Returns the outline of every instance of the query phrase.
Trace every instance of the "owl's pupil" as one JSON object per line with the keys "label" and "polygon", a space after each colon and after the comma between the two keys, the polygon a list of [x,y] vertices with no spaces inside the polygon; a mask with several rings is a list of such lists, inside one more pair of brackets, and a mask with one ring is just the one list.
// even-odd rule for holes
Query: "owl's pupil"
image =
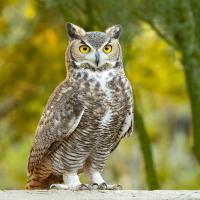
{"label": "owl's pupil", "polygon": [[82,49],[85,51],[88,49],[86,47]]}
{"label": "owl's pupil", "polygon": [[108,50],[107,46],[105,49],[106,50]]}

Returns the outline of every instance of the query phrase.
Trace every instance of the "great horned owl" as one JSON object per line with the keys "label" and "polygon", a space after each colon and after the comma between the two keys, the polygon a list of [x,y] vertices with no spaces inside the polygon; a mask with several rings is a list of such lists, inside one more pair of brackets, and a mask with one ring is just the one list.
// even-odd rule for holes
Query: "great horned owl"
{"label": "great horned owl", "polygon": [[[66,27],[69,37],[69,45],[66,52],[66,57],[67,77],[55,90],[48,101],[36,131],[35,138],[33,142],[28,161],[28,173],[29,179],[27,185],[27,189],[43,189],[51,187],[65,189],[80,189],[85,187],[94,186],[99,189],[107,189],[115,186],[107,185],[101,175],[106,160],[110,154],[118,145],[122,138],[131,134],[133,125],[133,99],[131,86],[124,72],[121,47],[119,42],[119,38],[121,31],[121,26],[117,25],[110,27],[104,32],[87,32],[83,29],[71,23],[67,23]],[[78,175],[83,171],[88,178],[90,184],[81,184]]]}

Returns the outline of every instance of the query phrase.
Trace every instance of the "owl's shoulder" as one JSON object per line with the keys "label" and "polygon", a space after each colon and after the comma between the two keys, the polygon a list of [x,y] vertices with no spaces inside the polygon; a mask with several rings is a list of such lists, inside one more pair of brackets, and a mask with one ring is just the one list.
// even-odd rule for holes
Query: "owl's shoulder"
{"label": "owl's shoulder", "polygon": [[[72,84],[69,80],[64,80],[66,81],[61,82],[54,90],[49,98],[45,107],[43,113],[39,122],[38,127],[40,127],[44,125],[46,125],[46,123],[57,118],[61,119],[63,116],[67,119],[66,115],[71,112],[76,114],[78,112],[79,114],[79,108],[82,109],[82,106],[80,102],[77,97],[78,91],[77,92],[77,87]],[[65,112],[65,114],[64,116],[63,112]]]}
{"label": "owl's shoulder", "polygon": [[66,80],[62,82],[57,86],[56,87],[52,93],[48,100],[46,108],[47,107],[52,106],[52,105],[56,105],[63,102],[64,101],[68,99],[74,98],[74,97],[77,92],[77,87],[68,80]]}

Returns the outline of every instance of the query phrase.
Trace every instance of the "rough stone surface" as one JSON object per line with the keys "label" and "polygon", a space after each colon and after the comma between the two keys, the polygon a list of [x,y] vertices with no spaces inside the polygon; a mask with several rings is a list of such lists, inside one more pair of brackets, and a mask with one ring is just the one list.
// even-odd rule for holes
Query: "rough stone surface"
{"label": "rough stone surface", "polygon": [[200,200],[200,190],[196,191],[192,190],[156,190],[152,191],[136,190],[128,190],[110,191],[106,190],[102,191],[78,191],[56,190],[37,190],[33,191],[23,190],[4,190],[6,191],[1,190],[0,193],[0,200],[63,200],[67,199],[72,200],[172,200],[176,199],[181,200]]}

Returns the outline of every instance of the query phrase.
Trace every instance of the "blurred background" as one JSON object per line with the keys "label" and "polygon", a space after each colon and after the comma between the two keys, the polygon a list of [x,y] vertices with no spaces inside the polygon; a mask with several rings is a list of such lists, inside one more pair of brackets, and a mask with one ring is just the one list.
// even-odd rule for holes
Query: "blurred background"
{"label": "blurred background", "polygon": [[0,189],[23,189],[26,182],[27,159],[36,127],[48,99],[53,90],[66,77],[66,69],[64,63],[64,55],[68,42],[64,25],[66,21],[71,22],[83,27],[88,31],[103,31],[109,26],[116,24],[122,24],[124,31],[120,39],[122,46],[126,73],[133,87],[135,102],[135,127],[134,134],[129,138],[124,140],[109,158],[103,174],[108,183],[121,183],[127,189],[199,189],[200,181],[200,68],[200,15],[200,4],[198,0],[126,0],[122,1],[116,0],[102,1],[88,0],[5,0],[0,2],[0,147]]}

